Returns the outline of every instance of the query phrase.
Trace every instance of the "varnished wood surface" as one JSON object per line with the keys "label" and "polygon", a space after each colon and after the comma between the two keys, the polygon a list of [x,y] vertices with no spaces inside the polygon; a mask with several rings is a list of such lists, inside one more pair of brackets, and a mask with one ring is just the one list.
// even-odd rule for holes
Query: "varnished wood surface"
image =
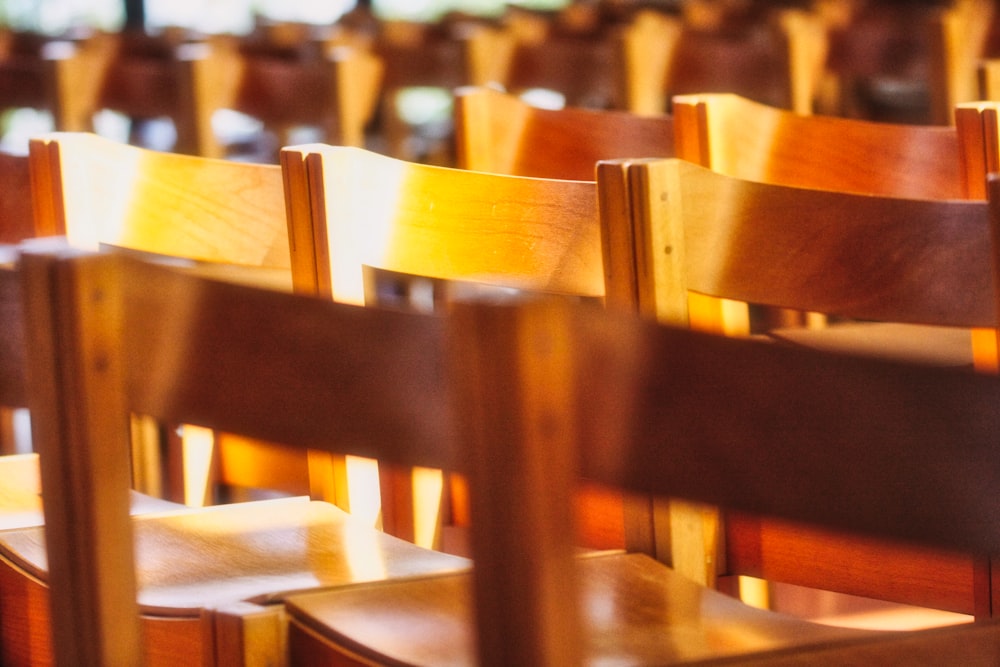
{"label": "varnished wood surface", "polygon": [[202,260],[278,268],[289,267],[285,206],[279,168],[275,165],[262,165],[210,159],[146,150],[84,133],[58,133],[34,139],[31,144],[31,159],[39,187],[34,194],[36,218],[52,234],[66,234],[74,246],[95,249],[103,243],[163,254]]}
{"label": "varnished wood surface", "polygon": [[[585,665],[619,664],[658,665],[688,662],[870,637],[870,632],[822,626],[749,607],[728,596],[694,584],[644,555],[616,555],[591,556],[578,560],[586,631]],[[293,653],[293,664],[311,665],[338,664],[324,659],[319,651],[343,651],[362,659],[355,664],[410,665],[453,667],[476,664],[469,575],[457,575],[373,585],[289,598],[286,602],[293,621],[292,634],[315,633],[310,655]]]}
{"label": "varnished wood surface", "polygon": [[370,151],[317,144],[287,147],[282,152],[282,164],[291,213],[292,269],[296,290],[326,296],[343,303],[364,304],[364,266],[452,280],[476,280],[498,285],[598,297],[604,292],[595,182],[520,177],[424,165],[389,158]]}
{"label": "varnished wood surface", "polygon": [[[287,288],[291,283],[286,212],[279,166],[243,163],[147,150],[84,133],[55,133],[33,139],[29,150],[34,179],[33,199],[38,234],[65,234],[71,245],[88,249],[111,246],[210,263],[246,265],[270,271],[278,283]],[[241,486],[265,486],[275,478],[255,473],[266,465],[244,468],[242,477],[214,480]],[[186,471],[167,476],[168,493],[174,498],[183,498]],[[183,471],[181,453],[170,448],[165,457]],[[308,492],[306,484],[280,487],[280,491],[295,494]],[[208,487],[207,481],[189,482],[188,487]]]}
{"label": "varnished wood surface", "polygon": [[626,112],[568,107],[556,110],[533,107],[519,97],[486,88],[458,90],[455,105],[455,130],[458,165],[466,169],[544,178],[594,180],[596,161],[603,159],[634,157],[670,157],[674,155],[674,128],[672,118],[666,115],[643,116]]}
{"label": "varnished wood surface", "polygon": [[[50,667],[54,662],[50,630],[49,588],[43,583],[27,574],[0,554],[0,614],[4,618],[0,628],[0,661],[8,667]],[[172,667],[182,664],[199,664],[205,644],[210,640],[203,631],[204,620],[198,617],[170,618],[159,616],[144,616],[139,620],[145,639],[142,649],[147,667]]]}
{"label": "varnished wood surface", "polygon": [[926,199],[955,199],[968,197],[960,151],[959,137],[954,127],[881,123],[828,116],[804,116],[729,93],[681,95],[674,98],[673,111],[678,134],[678,156],[704,165],[730,176],[793,186]]}
{"label": "varnished wood surface", "polygon": [[[178,510],[139,517],[134,521],[142,612],[162,616],[197,616],[200,610],[240,600],[270,601],[289,591],[336,586],[393,577],[402,577],[466,569],[468,560],[422,549],[363,525],[332,505],[300,498]],[[6,557],[40,580],[47,580],[43,530],[39,528],[0,532],[0,545]]]}
{"label": "varnished wood surface", "polygon": [[726,571],[791,584],[971,615],[988,617],[983,600],[976,598],[984,589],[985,581],[977,580],[986,559],[969,553],[877,539],[867,536],[823,529],[807,524],[726,511]]}
{"label": "varnished wood surface", "polygon": [[[464,348],[462,372],[468,391],[460,394],[471,444],[479,476],[496,476],[486,492],[484,513],[473,515],[473,554],[488,556],[476,560],[477,617],[490,620],[480,636],[480,664],[511,664],[510,654],[536,656],[535,664],[577,664],[563,654],[550,658],[540,637],[567,636],[572,612],[552,600],[572,574],[563,555],[565,542],[536,541],[525,517],[544,512],[534,523],[548,526],[567,516],[568,494],[549,491],[563,481],[560,475],[539,475],[560,448],[575,448],[582,475],[637,491],[683,498],[818,523],[888,539],[910,540],[977,553],[992,553],[1000,544],[994,491],[998,483],[995,461],[1000,383],[993,377],[826,354],[767,343],[694,335],[689,331],[661,328],[628,315],[618,320],[601,310],[572,314],[563,322],[547,307],[531,317],[531,307],[503,315],[464,305],[454,310],[484,336]],[[512,459],[528,470],[523,482],[550,502],[508,505],[519,489],[504,496],[504,510],[489,509],[509,474]],[[529,526],[514,534],[494,528],[500,526]],[[486,515],[490,528],[477,530],[476,518]],[[517,561],[514,565],[496,560],[495,552]],[[567,396],[569,381],[578,383],[573,396]],[[526,553],[521,540],[530,541],[536,548]]]}
{"label": "varnished wood surface", "polygon": [[[831,526],[853,524],[856,529],[987,553],[1000,545],[990,489],[996,484],[996,468],[991,464],[1000,417],[991,407],[1000,395],[1000,384],[993,378],[951,369],[935,369],[816,352],[765,343],[713,337],[689,337],[676,330],[617,325],[592,317],[576,319],[578,329],[593,327],[596,340],[617,341],[610,355],[589,354],[580,360],[583,377],[601,378],[605,386],[589,388],[581,399],[592,403],[577,432],[586,453],[581,459],[585,473],[595,479],[663,493],[675,493],[737,509],[752,495],[758,499],[741,509],[816,521]],[[707,462],[693,470],[675,470],[671,460],[696,461],[704,456]],[[657,398],[657,392],[669,392],[666,378],[690,390],[671,393],[669,402]],[[628,390],[612,386],[633,373]],[[658,453],[669,443],[670,461]],[[622,430],[608,430],[616,421]],[[747,442],[767,444],[748,448]]]}
{"label": "varnished wood surface", "polygon": [[[304,291],[329,295],[343,303],[363,303],[363,265],[425,276],[472,280],[591,296],[604,293],[596,194],[594,183],[504,176],[404,162],[359,149],[314,144],[283,148],[282,161],[289,189],[296,183],[311,184],[312,218],[291,221],[293,273]],[[290,189],[289,198],[303,196]]]}
{"label": "varnished wood surface", "polygon": [[[156,377],[182,377],[176,353],[179,340],[201,341],[205,355],[195,360],[197,346],[184,344],[184,358],[226,393],[238,396],[242,385],[269,405],[286,405],[277,393],[288,378],[298,378],[309,390],[295,393],[280,427],[297,436],[328,437],[339,420],[357,419],[370,408],[382,410],[366,429],[351,432],[352,453],[373,454],[393,462],[463,469],[474,452],[486,463],[475,470],[496,473],[500,484],[530,478],[508,476],[528,450],[548,458],[551,446],[580,446],[581,472],[589,477],[643,491],[677,494],[696,499],[958,547],[989,550],[999,545],[992,491],[998,484],[992,464],[1000,389],[993,378],[826,355],[777,345],[699,336],[595,309],[565,313],[565,302],[522,307],[455,306],[452,335],[463,341],[448,377],[462,389],[455,393],[472,446],[457,453],[449,439],[456,413],[431,413],[445,390],[428,390],[441,380],[443,323],[431,318],[365,309],[220,283],[190,284],[191,276],[161,275],[164,267],[146,267],[132,276],[117,301],[117,280],[128,267],[125,257],[102,256],[57,263],[71,286],[92,285],[85,315],[96,323],[92,341],[120,341],[116,324],[101,318],[103,301],[139,307],[127,345],[164,370]],[[500,591],[519,590],[519,597],[506,600],[513,613],[527,618],[539,610],[517,603],[536,572],[519,564],[513,581],[505,564],[486,570],[479,561],[475,573]],[[530,558],[543,543],[526,550],[521,535],[494,527],[528,526],[506,507],[497,507],[485,520],[498,522],[484,532]],[[153,313],[160,299],[180,295],[189,338],[166,335]],[[293,310],[294,341],[242,324],[256,312],[278,313],[283,306]],[[173,399],[181,385],[163,381],[149,395],[132,394],[136,407],[154,413],[192,406]],[[194,335],[196,320],[215,330],[234,329],[233,337]],[[539,467],[530,479],[557,489],[556,478]],[[545,575],[566,578],[563,561],[549,561]],[[237,359],[260,359],[260,349],[268,349],[268,364],[239,364]],[[398,349],[385,343],[396,335],[416,348]],[[379,392],[344,378],[379,380]],[[872,448],[872,434],[891,434],[884,447]],[[484,626],[491,628],[517,620],[507,613]],[[236,383],[233,378],[248,370],[259,380]],[[745,447],[748,441],[770,443],[767,450]],[[566,516],[564,506],[538,526]],[[382,394],[386,386],[401,393],[387,401]],[[488,443],[501,448],[494,455],[478,449]],[[490,317],[457,317],[468,309]],[[661,456],[666,441],[677,459]],[[946,450],[939,445],[945,432],[953,444]],[[352,349],[352,355],[331,355],[331,349]],[[263,404],[243,406],[253,417]],[[262,423],[237,413],[253,429]],[[245,333],[252,330],[263,336],[255,342]],[[309,363],[291,362],[304,353]],[[196,318],[202,307],[211,317]],[[573,476],[569,466],[559,480]],[[410,386],[400,380],[424,379]]]}
{"label": "varnished wood surface", "polygon": [[[607,190],[605,231],[624,238],[610,241],[605,252],[622,253],[622,262],[632,255],[632,233],[638,241],[635,254],[642,280],[637,290],[641,311],[650,313],[679,287],[675,279],[682,276],[689,291],[756,303],[883,321],[965,327],[995,324],[989,213],[986,201],[924,200],[887,198],[777,186],[730,178],[684,161],[663,161],[602,163],[597,176],[610,186],[619,170],[637,169],[645,174],[630,177],[636,201],[641,202],[634,221],[613,220],[622,210],[614,207],[612,190]],[[608,269],[636,273],[626,263]],[[647,227],[643,215],[659,221]]]}

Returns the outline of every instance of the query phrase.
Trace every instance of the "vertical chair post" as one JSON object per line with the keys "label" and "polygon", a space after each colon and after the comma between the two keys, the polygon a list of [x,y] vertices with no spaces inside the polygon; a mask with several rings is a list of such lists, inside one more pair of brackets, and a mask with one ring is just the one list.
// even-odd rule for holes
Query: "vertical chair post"
{"label": "vertical chair post", "polygon": [[[82,284],[89,285],[87,294],[73,293],[81,288],[75,268],[54,264],[50,255],[24,254],[25,309],[33,339],[28,349],[28,387],[33,437],[40,456],[51,588],[61,593],[51,597],[53,645],[57,665],[132,665],[141,664],[141,644],[129,510],[130,473],[128,431],[115,421],[126,418],[124,388],[119,386],[112,405],[92,405],[90,386],[122,371],[117,338],[121,320],[117,309],[120,294],[109,264],[90,264],[81,270],[92,272]],[[96,334],[78,347],[76,333],[83,328]],[[81,486],[71,481],[91,477],[101,478],[102,484]],[[86,312],[77,309],[80,302],[88,302]],[[99,472],[75,473],[76,468]],[[57,279],[56,271],[68,272]]]}
{"label": "vertical chair post", "polygon": [[572,399],[572,378],[564,376],[572,350],[565,336],[567,311],[537,303],[537,308],[509,311],[455,305],[450,342],[455,351],[454,370],[461,431],[469,444],[467,451],[473,516],[472,536],[479,664],[488,667],[519,665],[575,666],[583,661],[580,605],[572,603],[579,595],[572,546],[576,535],[570,500],[577,471],[573,426],[564,408]]}

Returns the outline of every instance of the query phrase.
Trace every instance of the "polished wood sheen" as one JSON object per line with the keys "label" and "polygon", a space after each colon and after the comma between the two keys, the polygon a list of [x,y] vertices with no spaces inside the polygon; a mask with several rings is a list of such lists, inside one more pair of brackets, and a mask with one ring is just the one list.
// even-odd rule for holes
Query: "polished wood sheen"
{"label": "polished wood sheen", "polygon": [[[143,647],[149,665],[175,665],[181,658],[199,660],[202,652],[211,649],[212,636],[202,632],[203,617],[212,617],[213,611],[239,601],[252,601],[260,606],[272,604],[287,592],[350,584],[388,577],[402,577],[465,569],[469,563],[463,559],[427,551],[368,528],[329,504],[299,498],[222,506],[198,510],[159,507],[159,513],[147,514],[135,522],[140,609],[145,640]],[[48,632],[48,573],[42,527],[4,531],[0,543],[3,590],[0,605],[4,620],[3,663],[7,665],[51,664],[52,654]],[[27,637],[18,628],[29,628]]]}
{"label": "polished wood sheen", "polygon": [[[146,150],[85,133],[57,133],[34,138],[30,144],[36,235],[65,234],[72,245],[90,250],[109,245],[180,258],[267,268],[289,288],[291,284],[286,211],[279,166],[236,162]],[[167,451],[167,463],[148,467],[173,471],[166,480],[168,496],[201,505],[212,498],[212,483],[281,490],[293,494],[309,493],[308,469],[303,455],[292,457],[263,443],[239,443],[243,449],[255,449],[258,460],[251,466],[218,468],[207,477],[189,474],[191,454],[182,455],[176,446]],[[147,481],[140,475],[139,479],[152,492],[158,492],[159,480]]]}
{"label": "polished wood sheen", "polygon": [[[604,290],[594,182],[518,177],[419,164],[353,148],[311,144],[283,148],[281,157],[288,201],[293,202],[290,223],[293,274],[296,290],[354,304],[365,303],[364,266],[438,278],[475,280],[504,286],[600,297]],[[347,506],[354,513],[377,518],[381,499],[357,492],[361,485],[350,481],[370,464],[350,459],[333,463],[348,470]],[[401,497],[395,516],[381,506],[383,526],[396,533],[395,517],[406,526],[412,502],[405,500],[407,481],[398,483]],[[438,505],[432,501],[433,508],[419,516],[435,517]],[[436,546],[432,539],[417,537],[424,546]],[[383,489],[394,483],[382,480]]]}
{"label": "polished wood sheen", "polygon": [[[673,113],[677,130],[677,156],[703,165],[730,176],[785,185],[925,199],[986,198],[980,183],[969,185],[960,134],[955,127],[882,123],[828,116],[804,116],[729,93],[675,96],[673,103]],[[985,177],[985,170],[977,175],[980,180]]]}
{"label": "polished wood sheen", "polygon": [[48,234],[66,234],[74,246],[96,249],[103,244],[195,259],[259,266],[285,267],[289,265],[284,203],[278,167],[199,158],[137,148],[89,134],[56,133],[31,140],[31,162],[36,188],[34,195],[37,224]]}
{"label": "polished wood sheen", "polygon": [[455,126],[457,161],[460,167],[473,170],[533,177],[585,180],[594,180],[596,161],[603,159],[634,157],[674,157],[674,129],[672,119],[667,115],[644,116],[622,111],[593,110],[576,107],[545,109],[533,106],[515,96],[487,88],[471,88],[457,91],[455,106]]}
{"label": "polished wood sheen", "polygon": [[[204,278],[167,267],[144,264],[119,253],[60,260],[57,254],[38,252],[22,255],[31,332],[29,391],[45,489],[46,550],[53,605],[54,644],[58,664],[135,664],[142,649],[135,587],[149,585],[133,567],[133,525],[128,519],[129,435],[125,415],[134,412],[169,422],[192,423],[269,440],[331,449],[337,443],[350,443],[354,454],[385,456],[396,463],[455,468],[456,446],[448,404],[439,399],[445,391],[443,368],[443,324],[436,319],[374,310]],[[274,592],[289,587],[272,585],[268,575],[278,562],[297,567],[293,554],[312,571],[290,587],[323,585],[323,568],[349,572],[299,546],[281,541],[279,552],[263,555],[246,575]],[[393,560],[370,525],[359,532],[346,529],[338,546],[336,531],[321,542],[347,558],[355,544],[364,553],[356,574],[382,560]],[[407,545],[400,555],[404,560],[452,569],[457,559]],[[208,574],[221,576],[223,602],[241,582],[230,577],[234,564],[228,556]],[[293,536],[317,532],[314,524],[292,528]],[[263,521],[265,514],[247,509],[250,524]],[[222,536],[216,528],[199,550]],[[253,539],[239,549],[269,544]],[[195,565],[205,565],[205,556],[190,556]],[[163,564],[172,570],[178,564],[170,558]],[[141,546],[142,528],[134,524]]]}
{"label": "polished wood sheen", "polygon": [[309,217],[292,220],[293,247],[292,260],[297,289],[316,292],[346,303],[364,303],[363,265],[432,277],[463,278],[580,295],[601,295],[603,288],[596,209],[596,191],[593,183],[492,175],[420,164],[388,158],[369,151],[320,144],[286,147],[281,153],[289,199],[302,198],[305,186],[312,209],[297,206],[295,211],[309,211]]}
{"label": "polished wood sheen", "polygon": [[[993,493],[998,469],[992,464],[1000,387],[995,378],[697,334],[591,308],[571,308],[565,301],[504,307],[461,304],[453,311],[454,377],[463,389],[457,395],[473,492],[475,567],[470,576],[430,578],[289,598],[292,655],[304,665],[519,664],[571,665],[623,654],[630,664],[806,664],[880,656],[889,663],[904,664],[919,658],[942,664],[989,663],[998,648],[994,624],[910,634],[872,633],[818,626],[757,610],[692,583],[642,555],[574,556],[567,527],[572,477],[547,464],[562,463],[590,478],[632,490],[674,495],[886,536],[975,551],[994,549],[1000,541]],[[950,434],[950,448],[939,447],[942,433]]]}
{"label": "polished wood sheen", "polygon": [[[827,627],[755,609],[723,594],[697,585],[646,556],[618,554],[584,557],[579,562],[585,633],[584,664],[624,664],[663,665],[721,658],[827,642],[862,639],[871,636],[870,632]],[[463,574],[371,585],[316,595],[291,596],[286,602],[291,618],[292,663],[305,666],[339,665],[476,666],[471,576]]]}
{"label": "polished wood sheen", "polygon": [[[420,464],[467,472],[473,489],[473,587],[479,664],[575,664],[587,649],[578,622],[605,608],[577,606],[577,582],[586,583],[588,562],[612,563],[623,599],[643,600],[627,564],[640,556],[574,561],[570,497],[577,475],[644,493],[664,494],[955,548],[992,551],[1000,542],[994,498],[998,466],[992,465],[1000,387],[993,378],[702,335],[562,300],[506,305],[456,304],[448,319],[364,308],[215,282],[110,255],[64,260],[29,255],[29,284],[48,275],[61,287],[43,292],[65,319],[63,363],[81,369],[82,395],[64,388],[65,400],[102,398],[83,432],[67,431],[79,451],[98,457],[103,483],[69,485],[78,495],[73,508],[109,507],[128,487],[123,467],[121,426],[100,423],[119,402],[158,416],[191,418],[232,430],[239,421],[253,435],[273,438],[280,428],[290,444],[334,446],[399,464]],[[123,568],[90,559],[132,555],[127,516],[104,514],[109,534],[73,538],[48,521],[49,560],[73,553],[72,564],[116,573],[103,598],[121,615],[116,622],[70,614],[55,626],[68,647],[71,635],[90,647],[102,633],[116,652],[140,650],[122,638],[135,612]],[[781,650],[772,644],[758,659],[835,647],[838,630],[820,629],[830,641],[804,642],[799,634]],[[662,566],[643,559],[655,572],[636,575],[663,602]],[[214,385],[218,390],[182,398],[188,369],[198,371],[191,386]],[[163,330],[159,307],[187,314],[172,332]],[[654,634],[634,641],[662,656],[661,624]],[[664,607],[668,621],[686,607],[676,599]],[[266,325],[260,313],[282,314],[283,324]],[[625,645],[636,636],[623,629],[611,644]],[[292,401],[283,398],[290,382],[300,383]],[[938,446],[943,432],[951,437],[949,449]],[[662,457],[666,437],[674,456]],[[66,501],[58,491],[46,504]],[[690,583],[695,601],[703,591]],[[711,617],[716,604],[699,610]],[[404,604],[394,600],[389,615]]]}
{"label": "polished wood sheen", "polygon": [[[609,288],[609,304],[622,304],[663,321],[705,327],[688,303],[688,292],[894,323],[905,322],[959,327],[994,326],[993,256],[988,205],[981,201],[891,199],[793,188],[738,181],[680,162],[638,162],[601,165],[602,192],[612,199],[604,209],[611,276],[636,276],[634,284],[622,279],[619,293]],[[866,570],[846,577],[858,554],[846,535],[804,538],[777,525],[768,538],[742,530],[725,534],[729,560],[697,554],[687,568],[711,582],[718,573],[751,573],[772,579],[853,592],[931,606],[938,605],[984,616],[990,613],[979,562],[969,554],[916,552],[891,565],[888,557],[906,556],[906,549],[892,548],[882,552],[884,570]],[[896,324],[781,333],[780,338],[817,347],[856,353],[859,341],[869,355],[878,353],[867,333],[884,334],[886,325],[912,339],[883,355],[913,360],[916,335],[933,348],[934,363],[955,366],[971,365],[968,343],[956,347],[955,330],[935,326],[911,328]],[[922,570],[923,586],[895,587],[888,573],[921,570],[929,558],[949,565]],[[617,217],[622,199],[635,203],[631,221]],[[822,566],[815,571],[801,564],[813,556]],[[819,574],[827,563],[828,579],[820,585]],[[706,541],[706,552],[714,553],[715,541]]]}

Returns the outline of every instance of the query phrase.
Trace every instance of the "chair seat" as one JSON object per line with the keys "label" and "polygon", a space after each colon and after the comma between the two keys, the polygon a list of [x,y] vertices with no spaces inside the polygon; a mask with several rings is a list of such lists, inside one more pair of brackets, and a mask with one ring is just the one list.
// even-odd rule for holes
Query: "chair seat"
{"label": "chair seat", "polygon": [[[585,599],[583,606],[590,639],[588,664],[667,664],[733,656],[839,641],[885,636],[881,633],[825,626],[750,607],[729,596],[696,584],[645,555],[616,553],[585,557],[580,560]],[[358,664],[383,664],[443,666],[474,665],[476,661],[473,645],[474,625],[471,618],[471,577],[466,573],[396,581],[291,597],[285,601],[292,620],[291,641],[292,657],[336,651],[361,659]]]}
{"label": "chair seat", "polygon": [[[371,528],[332,505],[303,498],[288,498],[144,515],[135,519],[140,605],[146,614],[165,616],[197,616],[201,609],[242,601],[266,603],[290,591],[465,569],[469,561],[458,557],[423,549]],[[47,575],[43,528],[27,528],[0,533],[0,553],[43,582]]]}
{"label": "chair seat", "polygon": [[968,329],[960,328],[897,323],[845,322],[818,329],[788,328],[773,330],[767,335],[777,340],[822,351],[880,358],[890,360],[946,367],[971,368],[973,363],[971,337]]}

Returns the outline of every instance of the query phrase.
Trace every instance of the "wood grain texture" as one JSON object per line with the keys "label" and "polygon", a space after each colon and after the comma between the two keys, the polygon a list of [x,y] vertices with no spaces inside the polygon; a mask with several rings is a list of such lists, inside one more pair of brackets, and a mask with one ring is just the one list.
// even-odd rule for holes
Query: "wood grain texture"
{"label": "wood grain texture", "polygon": [[[443,390],[443,323],[433,318],[361,308],[209,279],[167,267],[145,264],[121,254],[63,257],[39,253],[24,255],[29,320],[38,344],[32,346],[32,407],[47,426],[38,430],[45,500],[48,578],[53,590],[53,625],[59,664],[132,664],[142,647],[134,580],[142,587],[141,604],[157,609],[182,607],[171,592],[205,593],[195,606],[206,607],[216,594],[223,602],[246,597],[229,586],[263,585],[254,595],[322,584],[324,566],[351,576],[394,560],[380,539],[402,544],[368,527],[323,535],[321,528],[337,523],[329,517],[298,526],[287,510],[276,519],[284,533],[269,541],[259,535],[248,544],[233,545],[236,554],[251,548],[270,549],[241,577],[233,577],[233,553],[222,555],[213,568],[205,558],[223,539],[217,522],[204,540],[188,533],[194,552],[170,558],[176,547],[155,547],[167,580],[161,590],[133,569],[133,530],[142,545],[144,531],[126,515],[129,474],[127,414],[134,411],[170,422],[195,423],[296,445],[349,443],[354,453],[374,453],[405,464],[420,463],[451,468],[456,458],[448,408],[438,400]],[[405,545],[399,557],[421,572],[446,558],[449,570],[457,559]],[[175,588],[178,561],[206,567],[217,586],[190,586],[192,578]],[[269,577],[277,561],[296,567],[294,555],[307,570],[280,586]],[[317,543],[336,550],[346,544],[343,560],[309,550],[288,537],[317,535]],[[264,512],[248,510],[243,526],[267,524]],[[38,530],[13,549],[24,556],[42,532]],[[412,428],[419,423],[430,427],[421,436]],[[392,576],[379,568],[372,576]],[[301,389],[288,393],[290,381]]]}
{"label": "wood grain texture", "polygon": [[35,214],[55,233],[66,234],[73,245],[95,249],[102,244],[200,260],[280,268],[289,266],[284,200],[279,167],[207,159],[136,148],[92,135],[68,133],[36,138],[32,143],[32,168],[42,189],[35,195]]}
{"label": "wood grain texture", "polygon": [[793,186],[925,199],[952,199],[968,197],[961,160],[959,137],[954,127],[881,123],[827,116],[805,116],[729,93],[682,95],[674,99],[673,110],[677,132],[685,137],[677,146],[699,146],[693,150],[679,151],[677,155],[731,176],[752,180]]}
{"label": "wood grain texture", "polygon": [[292,257],[311,258],[319,273],[319,293],[347,303],[364,303],[362,265],[427,276],[457,279],[462,278],[576,294],[599,295],[603,293],[594,183],[524,178],[458,170],[406,162],[355,149],[315,144],[283,149],[283,161],[305,162],[311,188],[312,220],[299,222],[312,232],[297,234]]}

